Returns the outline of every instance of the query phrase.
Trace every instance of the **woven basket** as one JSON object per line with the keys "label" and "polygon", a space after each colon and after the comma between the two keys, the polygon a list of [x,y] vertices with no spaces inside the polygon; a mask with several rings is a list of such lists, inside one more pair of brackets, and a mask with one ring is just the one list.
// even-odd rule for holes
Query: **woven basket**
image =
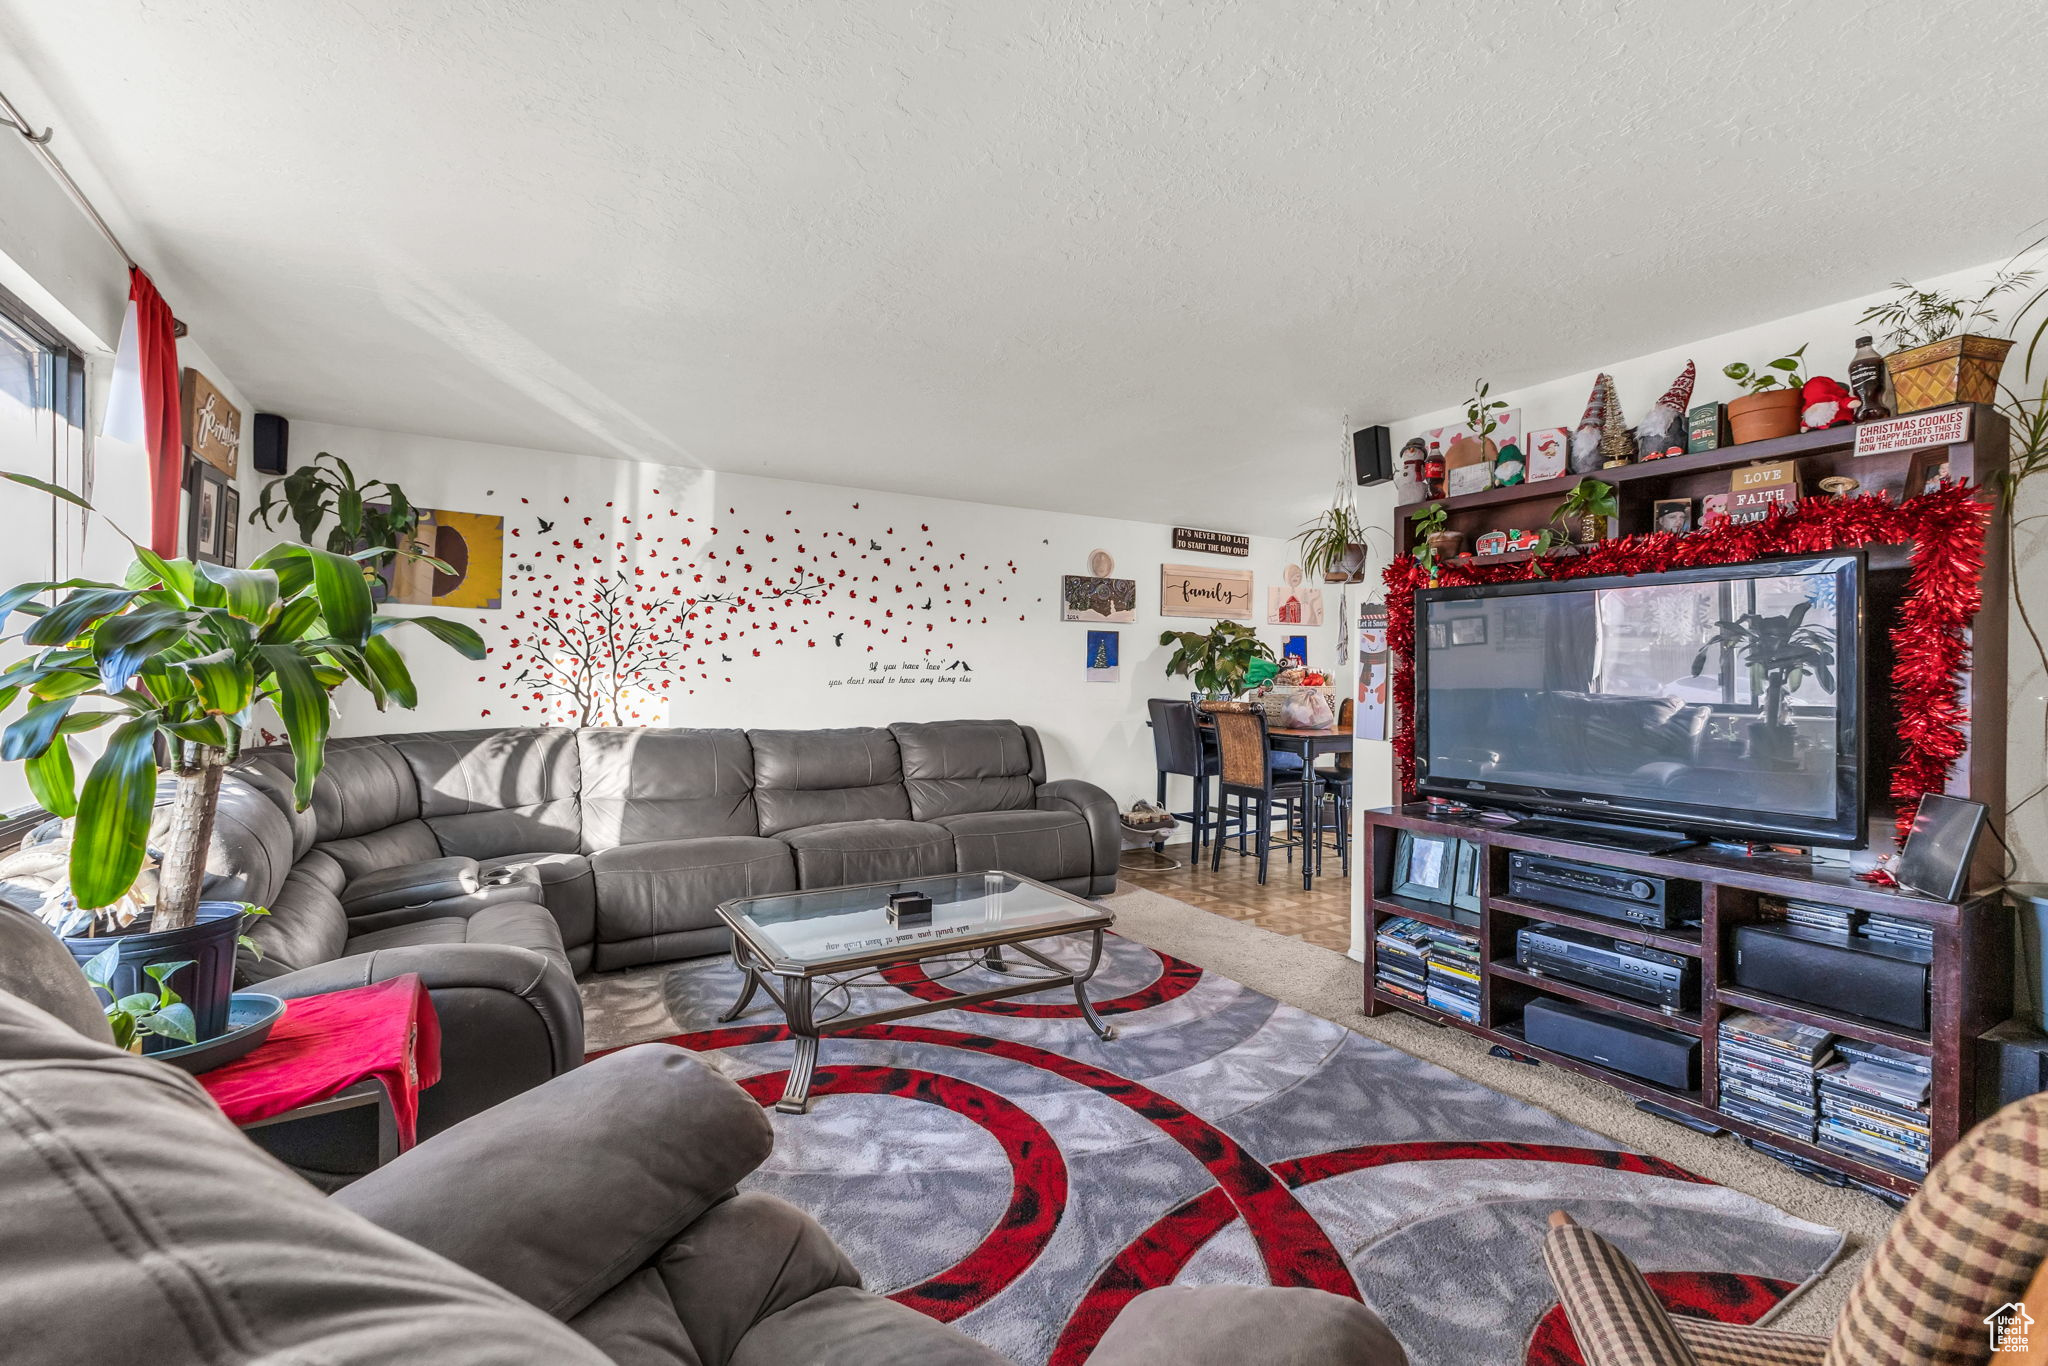
{"label": "woven basket", "polygon": [[1286,727],[1290,725],[1284,715],[1284,710],[1289,701],[1302,693],[1320,693],[1328,705],[1334,724],[1338,703],[1336,690],[1330,686],[1314,687],[1294,685],[1276,685],[1252,698],[1264,710],[1269,727]]}

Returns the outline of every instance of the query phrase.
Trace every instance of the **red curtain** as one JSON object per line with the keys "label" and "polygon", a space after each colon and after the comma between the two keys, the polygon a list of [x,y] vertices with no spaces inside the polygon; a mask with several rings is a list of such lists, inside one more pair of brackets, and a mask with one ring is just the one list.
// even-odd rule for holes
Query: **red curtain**
{"label": "red curtain", "polygon": [[182,434],[180,377],[172,311],[145,272],[132,266],[130,300],[136,315],[136,338],[151,489],[151,548],[163,558],[177,557],[180,547],[180,512],[184,457]]}

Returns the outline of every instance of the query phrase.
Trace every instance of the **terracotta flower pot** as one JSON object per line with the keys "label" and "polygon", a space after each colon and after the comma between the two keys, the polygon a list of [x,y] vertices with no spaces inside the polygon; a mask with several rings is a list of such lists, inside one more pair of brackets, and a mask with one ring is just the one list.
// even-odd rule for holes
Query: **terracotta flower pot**
{"label": "terracotta flower pot", "polygon": [[2014,344],[2012,339],[1966,335],[1893,354],[1886,359],[1900,415],[1958,403],[1994,403],[1997,398],[1997,380],[2006,354]]}
{"label": "terracotta flower pot", "polygon": [[1794,388],[1779,388],[1746,395],[1728,403],[1727,412],[1734,444],[1744,444],[1755,441],[1793,435],[1799,431],[1801,402],[1800,391]]}

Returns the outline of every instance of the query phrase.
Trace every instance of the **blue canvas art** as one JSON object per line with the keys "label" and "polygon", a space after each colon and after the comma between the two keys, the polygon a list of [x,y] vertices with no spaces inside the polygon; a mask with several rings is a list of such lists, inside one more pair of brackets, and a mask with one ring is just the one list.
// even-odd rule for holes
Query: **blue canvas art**
{"label": "blue canvas art", "polygon": [[1111,683],[1118,680],[1119,633],[1111,630],[1089,630],[1087,634],[1086,668],[1089,681]]}

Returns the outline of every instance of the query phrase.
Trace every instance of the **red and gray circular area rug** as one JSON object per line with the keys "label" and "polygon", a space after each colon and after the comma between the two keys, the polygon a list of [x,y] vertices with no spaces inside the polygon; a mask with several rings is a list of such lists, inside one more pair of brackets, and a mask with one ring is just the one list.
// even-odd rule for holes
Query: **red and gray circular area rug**
{"label": "red and gray circular area rug", "polygon": [[[832,1232],[874,1289],[957,1327],[1025,1366],[1079,1366],[1130,1298],[1153,1286],[1227,1283],[1311,1286],[1364,1300],[1386,1320],[1417,1366],[1579,1362],[1539,1256],[1547,1213],[1562,1206],[1630,1253],[1674,1309],[1732,1322],[1753,1322],[1832,1262],[1843,1236],[1605,1138],[1215,974],[1114,936],[1090,996],[1119,1037],[1099,1042],[1064,990],[903,1020],[826,1038],[808,1115],[771,1114],[777,1135],[771,1158],[746,1184],[806,1208]],[[773,1106],[792,1052],[776,1006],[763,998],[731,1025],[713,1023],[737,993],[738,975],[724,958],[674,966],[659,977],[667,1015],[686,1030],[673,1038]],[[846,993],[861,1013],[995,982],[980,968],[935,983],[918,970],[894,970]]]}

